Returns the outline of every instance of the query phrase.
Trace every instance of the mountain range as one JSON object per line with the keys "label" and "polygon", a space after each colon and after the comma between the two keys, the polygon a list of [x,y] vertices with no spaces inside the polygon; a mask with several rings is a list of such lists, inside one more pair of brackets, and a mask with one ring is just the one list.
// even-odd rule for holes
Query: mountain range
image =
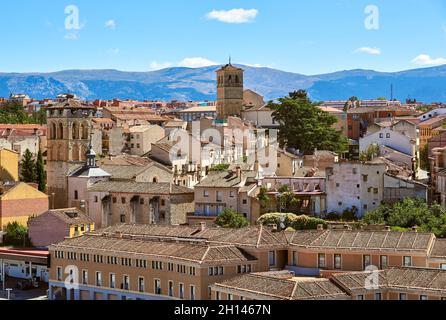
{"label": "mountain range", "polygon": [[[216,96],[215,71],[221,66],[209,66],[211,67],[193,68],[176,67],[147,72],[126,72],[115,70],[68,70],[50,73],[0,73],[0,96],[6,97],[13,93],[25,93],[35,99],[51,98],[62,93],[73,93],[84,99],[90,100],[99,99],[170,100],[194,101],[214,100]],[[446,102],[446,65],[398,72],[379,72],[371,70],[350,70],[311,76],[268,68],[237,65],[245,70],[245,87],[263,94],[266,100],[272,100],[283,96],[294,90],[303,89],[308,91],[312,99],[319,101],[330,100],[342,100],[354,96],[364,99],[374,99],[380,97],[390,98],[393,84],[394,98],[404,101],[409,98],[428,103],[433,102]]]}

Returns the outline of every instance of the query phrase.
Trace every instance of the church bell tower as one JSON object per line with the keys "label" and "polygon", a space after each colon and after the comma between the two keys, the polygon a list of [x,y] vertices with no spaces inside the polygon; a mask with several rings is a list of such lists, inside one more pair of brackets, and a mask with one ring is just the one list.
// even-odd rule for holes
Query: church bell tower
{"label": "church bell tower", "polygon": [[231,64],[231,60],[229,63],[217,71],[217,120],[225,120],[230,116],[240,117],[243,110],[243,94],[244,70],[236,67]]}

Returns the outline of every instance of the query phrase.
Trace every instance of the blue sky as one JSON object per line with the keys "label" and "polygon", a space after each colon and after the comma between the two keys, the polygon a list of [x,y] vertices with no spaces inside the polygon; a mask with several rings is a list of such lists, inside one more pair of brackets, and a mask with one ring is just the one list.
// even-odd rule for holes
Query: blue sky
{"label": "blue sky", "polygon": [[[2,47],[0,51],[0,72],[46,72],[67,69],[117,69],[127,71],[147,71],[169,66],[200,66],[212,63],[225,63],[231,54],[234,62],[253,65],[266,66],[306,74],[316,74],[356,68],[372,69],[383,71],[396,71],[446,63],[446,2],[442,0],[316,0],[309,1],[289,0],[174,0],[74,0],[70,2],[59,0],[17,0],[13,1],[0,1],[0,10],[3,14],[0,24]],[[372,14],[365,14],[365,8],[373,4],[379,11],[379,19],[374,21],[373,28],[380,26],[376,29],[366,28],[365,21]],[[73,4],[79,11],[78,28],[72,23],[72,10],[65,14],[65,8]],[[66,19],[71,21],[67,28]]]}

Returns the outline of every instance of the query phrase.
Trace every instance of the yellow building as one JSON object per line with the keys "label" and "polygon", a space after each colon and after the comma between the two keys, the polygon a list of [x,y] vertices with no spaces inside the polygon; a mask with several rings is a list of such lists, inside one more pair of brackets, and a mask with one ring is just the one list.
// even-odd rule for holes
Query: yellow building
{"label": "yellow building", "polygon": [[19,160],[19,154],[14,151],[2,148],[0,151],[0,181],[19,181],[19,177],[18,174],[19,170],[18,166]]}
{"label": "yellow building", "polygon": [[4,227],[9,223],[16,222],[26,227],[29,218],[33,216],[37,216],[48,210],[49,203],[48,202],[48,196],[40,191],[35,187],[23,182],[15,182],[11,183],[5,183],[0,186],[0,229]]}

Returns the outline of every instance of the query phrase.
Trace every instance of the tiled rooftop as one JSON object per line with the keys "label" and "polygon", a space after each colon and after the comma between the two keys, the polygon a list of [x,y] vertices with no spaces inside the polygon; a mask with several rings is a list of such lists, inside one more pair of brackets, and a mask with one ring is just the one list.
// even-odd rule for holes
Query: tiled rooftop
{"label": "tiled rooftop", "polygon": [[79,249],[86,250],[101,251],[105,254],[136,254],[144,256],[161,257],[168,257],[192,262],[205,263],[243,262],[250,261],[256,261],[253,257],[236,247],[231,245],[226,245],[218,246],[206,243],[192,243],[192,241],[169,241],[167,240],[161,241],[154,239],[133,238],[125,236],[121,237],[110,235],[99,235],[91,234],[80,237],[71,239],[67,239],[60,243],[52,247],[56,250],[65,249]]}
{"label": "tiled rooftop", "polygon": [[406,232],[408,233],[392,232],[353,231],[337,230],[327,230],[322,231],[296,232],[291,241],[293,245],[311,248],[331,248],[351,250],[357,249],[361,250],[365,249],[370,250],[396,250],[416,252],[427,252],[435,235],[428,233],[424,233]]}
{"label": "tiled rooftop", "polygon": [[[446,295],[446,270],[408,267],[402,267],[400,268],[392,268],[385,270],[377,271],[379,276],[377,284],[379,286],[379,290],[386,289],[406,289],[427,290],[440,292]],[[352,292],[357,291],[362,291],[366,290],[367,279],[370,277],[371,272],[353,272],[351,273],[335,274],[333,277],[334,281],[338,283],[347,290]]]}
{"label": "tiled rooftop", "polygon": [[220,289],[224,289],[235,290],[241,293],[260,295],[268,299],[275,300],[311,300],[334,299],[347,299],[348,297],[342,290],[328,280],[324,279],[316,279],[304,281],[300,281],[291,279],[284,279],[266,274],[258,273],[256,274],[249,274],[243,275],[215,284],[213,288]]}
{"label": "tiled rooftop", "polygon": [[178,186],[173,184],[167,183],[144,183],[132,182],[110,181],[101,181],[103,182],[98,182],[89,188],[89,192],[110,192],[123,193],[146,194],[186,194],[193,193],[193,190],[182,186]]}

